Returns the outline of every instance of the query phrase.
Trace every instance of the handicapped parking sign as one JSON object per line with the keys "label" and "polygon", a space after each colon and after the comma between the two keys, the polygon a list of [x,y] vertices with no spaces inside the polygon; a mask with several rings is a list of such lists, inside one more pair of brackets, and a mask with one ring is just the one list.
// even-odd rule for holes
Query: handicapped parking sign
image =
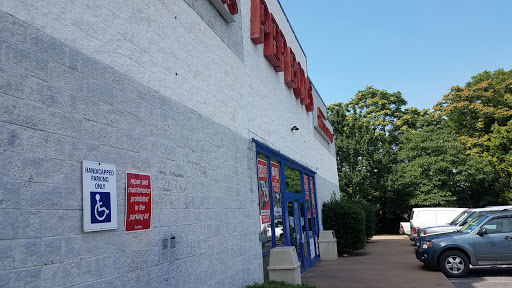
{"label": "handicapped parking sign", "polygon": [[83,161],[82,166],[83,190],[83,227],[85,232],[117,229],[117,201],[116,178],[116,165],[89,161]]}
{"label": "handicapped parking sign", "polygon": [[91,210],[91,223],[106,223],[111,222],[111,216],[110,212],[111,208],[110,201],[110,192],[90,192]]}

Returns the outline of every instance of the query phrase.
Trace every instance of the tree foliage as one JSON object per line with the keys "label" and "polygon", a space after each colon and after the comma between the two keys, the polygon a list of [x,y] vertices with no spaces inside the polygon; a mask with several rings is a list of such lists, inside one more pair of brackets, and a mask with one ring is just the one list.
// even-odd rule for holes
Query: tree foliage
{"label": "tree foliage", "polygon": [[394,164],[396,137],[397,128],[396,122],[401,115],[402,107],[407,103],[400,92],[391,93],[368,86],[365,90],[359,91],[353,99],[345,104],[340,102],[328,106],[327,110],[336,138],[336,151],[340,185],[343,194],[349,198],[362,199],[374,204],[377,196],[386,188],[386,175]]}
{"label": "tree foliage", "polygon": [[492,72],[485,71],[473,77],[464,87],[454,86],[432,109],[420,110],[414,107],[404,108],[407,103],[399,91],[392,93],[369,86],[359,92],[347,103],[335,103],[327,107],[328,114],[334,133],[341,195],[349,199],[360,199],[376,205],[378,218],[377,232],[393,232],[397,221],[414,206],[452,206],[475,207],[512,203],[512,72],[501,69]]}
{"label": "tree foliage", "polygon": [[485,71],[474,76],[464,87],[454,86],[434,107],[438,114],[446,120],[448,129],[459,136],[461,141],[466,145],[467,153],[486,159],[493,165],[495,172],[499,174],[504,185],[500,198],[501,203],[511,203],[512,199],[512,156],[510,152],[512,134],[512,70],[507,71],[500,69],[492,72]]}
{"label": "tree foliage", "polygon": [[[327,110],[336,138],[336,153],[341,194],[348,199],[360,199],[377,206],[378,211],[381,218],[397,218],[397,209],[394,208],[396,196],[389,182],[389,176],[397,162],[396,146],[398,142],[399,121],[403,113],[403,106],[407,103],[399,91],[392,93],[369,86],[358,92],[354,98],[347,103],[336,103],[328,106]],[[379,228],[377,232],[383,232]]]}
{"label": "tree foliage", "polygon": [[434,106],[434,109],[440,113],[446,120],[450,129],[459,135],[474,139],[477,141],[485,141],[485,136],[491,134],[493,125],[505,126],[512,118],[512,70],[505,72],[502,68],[492,72],[486,71],[473,76],[471,81],[467,82],[464,87],[457,86],[453,86],[448,94],[444,95],[443,99]]}
{"label": "tree foliage", "polygon": [[498,179],[487,161],[476,156],[467,154],[464,146],[455,135],[448,130],[441,127],[430,126],[423,129],[406,131],[401,137],[401,143],[399,151],[400,164],[396,166],[395,181],[397,188],[409,196],[411,206],[476,206],[480,207],[490,204],[494,204],[497,200]]}

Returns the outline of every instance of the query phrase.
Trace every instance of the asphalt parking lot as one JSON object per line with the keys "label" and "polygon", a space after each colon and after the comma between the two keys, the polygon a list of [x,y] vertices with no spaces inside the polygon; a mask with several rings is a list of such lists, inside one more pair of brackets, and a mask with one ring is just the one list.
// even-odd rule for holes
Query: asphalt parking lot
{"label": "asphalt parking lot", "polygon": [[449,278],[450,282],[457,288],[485,288],[512,287],[512,266],[501,266],[499,267],[479,267],[471,268],[470,273],[467,278]]}
{"label": "asphalt parking lot", "polygon": [[470,273],[466,278],[446,278],[441,271],[426,270],[421,263],[417,260],[414,254],[414,247],[406,236],[397,236],[376,236],[368,244],[362,256],[346,257],[341,257],[334,261],[322,261],[302,275],[302,282],[315,285],[319,288],[330,288],[334,287],[355,288],[371,287],[375,288],[402,287],[429,288],[433,287],[478,288],[493,288],[512,287],[512,266],[488,267],[481,267],[471,268]]}

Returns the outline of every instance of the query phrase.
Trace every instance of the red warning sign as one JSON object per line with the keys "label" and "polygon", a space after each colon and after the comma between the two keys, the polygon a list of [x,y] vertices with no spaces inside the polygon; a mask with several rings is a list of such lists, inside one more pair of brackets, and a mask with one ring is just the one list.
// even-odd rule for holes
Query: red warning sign
{"label": "red warning sign", "polygon": [[127,172],[126,195],[126,231],[133,231],[150,229],[151,215],[151,184],[150,175]]}

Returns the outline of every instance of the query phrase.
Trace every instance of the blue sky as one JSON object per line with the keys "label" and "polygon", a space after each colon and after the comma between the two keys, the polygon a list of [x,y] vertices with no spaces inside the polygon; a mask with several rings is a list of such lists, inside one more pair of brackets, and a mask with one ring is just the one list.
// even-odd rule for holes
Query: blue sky
{"label": "blue sky", "polygon": [[401,91],[409,106],[420,108],[430,108],[448,92],[451,86],[465,84],[471,77],[485,70],[512,69],[512,0],[344,0],[323,0],[317,1],[295,0],[279,0],[307,56],[309,76],[326,104],[349,101],[358,91],[369,85],[392,92]]}

